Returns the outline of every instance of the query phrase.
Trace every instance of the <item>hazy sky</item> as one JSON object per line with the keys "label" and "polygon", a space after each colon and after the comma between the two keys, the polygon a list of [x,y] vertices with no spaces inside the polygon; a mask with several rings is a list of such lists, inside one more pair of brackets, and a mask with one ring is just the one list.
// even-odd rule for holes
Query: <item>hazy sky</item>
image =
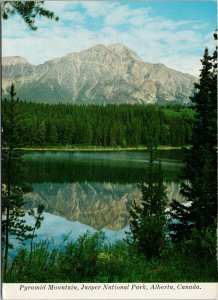
{"label": "hazy sky", "polygon": [[216,27],[216,0],[199,0],[191,1],[187,0],[155,1],[156,0],[138,1],[77,1],[46,1],[45,7],[53,11],[59,16],[60,20],[56,22],[41,18],[37,19],[38,30],[35,32],[31,31],[19,17],[15,15],[8,20],[2,22],[2,36],[3,40],[2,49],[3,56],[11,56],[18,55],[27,59],[30,63],[37,64],[43,63],[47,60],[66,55],[71,52],[81,51],[97,44],[109,45],[115,43],[121,43],[132,49],[145,61],[155,63],[161,62],[172,68],[195,75],[199,75],[200,59],[206,46],[210,49],[214,48],[213,33]]}

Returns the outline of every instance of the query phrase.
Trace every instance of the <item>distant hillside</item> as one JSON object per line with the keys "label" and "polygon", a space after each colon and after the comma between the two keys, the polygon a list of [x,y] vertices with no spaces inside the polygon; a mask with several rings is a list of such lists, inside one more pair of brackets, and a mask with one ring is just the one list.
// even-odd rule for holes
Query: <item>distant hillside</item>
{"label": "distant hillside", "polygon": [[28,61],[21,57],[7,57],[3,58],[2,67],[2,80],[3,96],[8,93],[10,85],[13,81],[20,98],[24,100],[36,102],[53,103],[89,104],[132,103],[160,103],[164,104],[169,103],[179,103],[183,104],[189,102],[189,97],[193,90],[193,83],[197,81],[196,77],[170,69],[162,64],[153,64],[142,61],[135,52],[120,44],[116,44],[107,47],[103,45],[97,45],[87,50],[77,53],[71,53],[63,57],[51,60],[37,66],[31,65]]}

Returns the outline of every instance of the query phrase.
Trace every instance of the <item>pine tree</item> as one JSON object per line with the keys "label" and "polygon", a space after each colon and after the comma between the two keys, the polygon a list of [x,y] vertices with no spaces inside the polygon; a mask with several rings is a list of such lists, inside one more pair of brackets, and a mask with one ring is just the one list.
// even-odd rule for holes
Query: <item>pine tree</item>
{"label": "pine tree", "polygon": [[12,83],[10,93],[10,99],[8,102],[8,112],[3,116],[4,122],[2,123],[7,124],[7,130],[3,130],[3,139],[5,139],[7,148],[2,151],[2,211],[3,215],[2,220],[2,247],[4,251],[4,258],[3,262],[4,266],[4,274],[5,276],[8,268],[8,261],[9,249],[14,247],[11,242],[11,238],[15,238],[24,243],[26,239],[32,238],[33,227],[27,225],[23,217],[25,216],[24,203],[23,195],[31,190],[31,187],[23,182],[23,178],[24,176],[22,168],[22,154],[16,149],[19,145],[20,136],[18,133],[20,132],[19,128],[20,124],[19,105],[19,99],[14,100],[16,95],[14,86]]}
{"label": "pine tree", "polygon": [[16,14],[15,13],[19,14],[24,21],[31,30],[37,30],[37,26],[35,24],[35,20],[36,16],[45,17],[52,20],[58,21],[58,17],[52,12],[48,10],[43,7],[44,3],[44,1],[4,1],[2,4],[2,11],[3,19],[6,20],[12,15]]}
{"label": "pine tree", "polygon": [[178,241],[190,234],[192,229],[203,230],[210,226],[214,227],[216,216],[216,169],[216,112],[217,92],[216,87],[217,77],[216,50],[211,58],[206,47],[202,61],[202,68],[199,83],[195,84],[196,91],[194,95],[191,99],[193,104],[193,108],[196,112],[192,138],[192,146],[190,150],[186,150],[185,166],[183,175],[184,179],[189,180],[188,184],[182,183],[181,195],[190,203],[188,204],[182,204],[177,201],[173,201],[171,215],[175,222],[171,226],[171,234],[174,241]]}
{"label": "pine tree", "polygon": [[[58,142],[58,135],[57,128],[55,124],[50,124],[50,126],[48,127],[46,139],[46,143],[51,144],[49,145],[54,145],[56,146]],[[41,132],[42,134],[42,131]]]}
{"label": "pine tree", "polygon": [[38,124],[37,139],[37,144],[40,146],[44,146],[46,141],[46,125],[44,120],[42,121]]}
{"label": "pine tree", "polygon": [[7,119],[3,122],[9,125],[3,135],[7,143],[7,148],[2,153],[3,166],[2,183],[2,210],[3,214],[2,227],[2,245],[4,249],[4,275],[7,270],[8,258],[8,254],[9,248],[14,246],[10,243],[9,236],[14,234],[18,239],[22,241],[26,239],[26,234],[31,228],[25,225],[25,221],[20,218],[24,216],[24,211],[22,210],[23,202],[23,193],[28,191],[26,186],[19,187],[16,182],[19,182],[21,175],[21,156],[18,150],[16,152],[16,148],[19,144],[19,136],[18,132],[19,126],[19,118],[17,108],[20,99],[14,99],[15,95],[16,95],[14,86],[12,83],[10,93],[9,109],[7,115],[2,117]]}
{"label": "pine tree", "polygon": [[131,206],[130,213],[130,232],[127,232],[127,241],[131,244],[136,248],[138,252],[142,253],[149,259],[156,256],[159,256],[163,247],[164,247],[166,236],[166,214],[165,212],[167,200],[165,188],[163,182],[163,173],[161,169],[161,165],[156,166],[153,160],[155,155],[155,154],[152,148],[151,152],[147,175],[145,182],[139,185],[142,193],[141,203],[137,203],[134,201]]}

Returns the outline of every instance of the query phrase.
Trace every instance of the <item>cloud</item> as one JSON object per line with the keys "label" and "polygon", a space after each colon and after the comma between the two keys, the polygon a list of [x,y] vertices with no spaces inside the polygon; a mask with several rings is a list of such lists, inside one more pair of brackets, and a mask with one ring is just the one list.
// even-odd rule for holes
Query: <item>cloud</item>
{"label": "cloud", "polygon": [[85,14],[93,18],[99,17],[101,16],[105,16],[111,13],[116,6],[117,6],[116,2],[102,1],[83,1],[79,2],[82,8],[85,9]]}
{"label": "cloud", "polygon": [[191,55],[193,56],[177,55],[179,54],[175,55],[172,55],[170,58],[164,57],[161,58],[161,61],[170,68],[177,70],[179,70],[185,73],[192,74],[196,76],[199,76],[199,74],[201,67],[201,63],[199,57],[197,56]]}
{"label": "cloud", "polygon": [[209,23],[198,20],[191,20],[181,19],[173,20],[154,13],[147,4],[139,8],[132,6],[130,2],[104,1],[46,1],[46,7],[56,13],[61,19],[57,22],[52,21],[42,18],[38,18],[36,22],[38,27],[37,31],[33,32],[29,30],[24,22],[17,15],[3,22],[2,32],[3,36],[3,43],[2,48],[3,56],[19,55],[24,57],[34,64],[42,63],[47,60],[66,55],[67,53],[81,51],[100,43],[107,45],[115,43],[122,43],[134,51],[145,61],[156,63],[160,62],[164,63],[170,67],[195,75],[199,75],[200,61],[204,47],[207,45],[210,49],[214,49],[214,44],[211,30],[208,30]]}
{"label": "cloud", "polygon": [[45,8],[52,11],[56,14],[60,14],[60,16],[63,12],[68,11],[69,11],[69,7],[75,7],[76,4],[75,1],[46,1],[45,4]]}
{"label": "cloud", "polygon": [[146,24],[148,15],[147,12],[149,10],[143,9],[130,9],[129,6],[125,5],[126,6],[118,6],[110,13],[106,16],[104,21],[105,25],[110,26],[108,25],[115,26],[119,25],[128,24],[134,26],[141,26]]}
{"label": "cloud", "polygon": [[64,12],[61,17],[63,19],[66,21],[67,20],[69,20],[76,23],[84,23],[85,19],[85,16],[78,12],[74,11],[67,11],[69,12]]}

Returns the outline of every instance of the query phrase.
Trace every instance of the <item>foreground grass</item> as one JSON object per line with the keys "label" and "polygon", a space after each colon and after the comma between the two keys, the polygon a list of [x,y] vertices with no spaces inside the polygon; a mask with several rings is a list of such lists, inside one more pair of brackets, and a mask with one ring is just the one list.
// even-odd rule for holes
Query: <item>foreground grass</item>
{"label": "foreground grass", "polygon": [[46,241],[36,244],[32,254],[26,249],[20,248],[16,256],[11,263],[6,276],[4,282],[78,282],[170,282],[212,282],[216,281],[216,261],[215,256],[209,259],[210,254],[208,250],[197,253],[194,249],[197,245],[186,241],[183,245],[173,246],[167,246],[159,258],[148,259],[136,252],[133,248],[123,241],[112,245],[105,241],[103,234],[100,232],[92,235],[88,233],[80,237],[74,242],[69,242],[64,246],[57,248],[49,249],[49,243]]}

